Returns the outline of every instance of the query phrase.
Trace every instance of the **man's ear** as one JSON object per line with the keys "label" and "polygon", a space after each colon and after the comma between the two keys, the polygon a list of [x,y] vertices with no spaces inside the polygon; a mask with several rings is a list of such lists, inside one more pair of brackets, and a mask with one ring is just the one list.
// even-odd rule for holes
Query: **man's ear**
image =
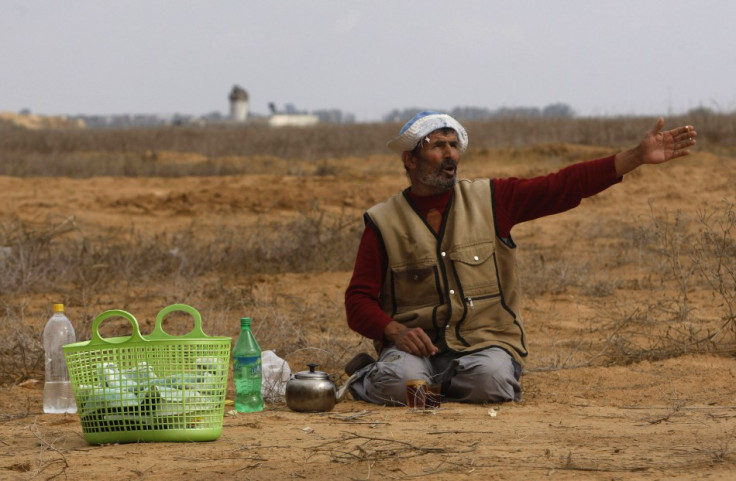
{"label": "man's ear", "polygon": [[416,165],[416,161],[412,152],[410,151],[404,151],[402,154],[402,161],[404,166],[406,170],[411,170]]}

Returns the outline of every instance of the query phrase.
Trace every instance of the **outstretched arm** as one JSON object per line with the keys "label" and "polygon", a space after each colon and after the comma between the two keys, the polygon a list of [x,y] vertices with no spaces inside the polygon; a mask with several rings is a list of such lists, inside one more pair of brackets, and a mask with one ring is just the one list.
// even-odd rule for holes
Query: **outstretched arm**
{"label": "outstretched arm", "polygon": [[641,142],[636,147],[615,155],[615,167],[617,173],[620,177],[644,164],[657,164],[664,163],[676,158],[689,155],[688,148],[694,145],[697,133],[692,126],[679,127],[665,131],[660,131],[664,125],[664,120],[661,116],[655,125],[645,135]]}

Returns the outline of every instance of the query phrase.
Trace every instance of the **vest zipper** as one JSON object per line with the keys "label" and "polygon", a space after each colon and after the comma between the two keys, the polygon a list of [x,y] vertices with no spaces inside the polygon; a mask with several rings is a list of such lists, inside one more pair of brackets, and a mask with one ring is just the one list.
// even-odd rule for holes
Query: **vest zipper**
{"label": "vest zipper", "polygon": [[465,297],[465,300],[467,304],[470,309],[474,309],[474,299],[477,300],[482,300],[489,299],[497,297],[500,297],[500,294],[494,294],[496,295],[491,295],[477,296],[474,298],[469,296]]}

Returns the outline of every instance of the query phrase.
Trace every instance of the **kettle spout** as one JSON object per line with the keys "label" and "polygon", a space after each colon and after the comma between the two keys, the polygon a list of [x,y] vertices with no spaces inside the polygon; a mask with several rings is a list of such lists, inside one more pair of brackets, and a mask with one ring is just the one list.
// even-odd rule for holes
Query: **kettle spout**
{"label": "kettle spout", "polygon": [[336,393],[336,402],[339,402],[345,395],[350,385],[357,379],[358,373],[358,372],[352,374]]}

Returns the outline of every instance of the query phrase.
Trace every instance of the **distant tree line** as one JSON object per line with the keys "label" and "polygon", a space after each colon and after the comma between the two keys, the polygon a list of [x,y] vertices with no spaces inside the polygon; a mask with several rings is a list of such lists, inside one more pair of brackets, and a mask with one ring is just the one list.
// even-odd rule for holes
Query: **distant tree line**
{"label": "distant tree line", "polygon": [[[533,107],[504,107],[497,109],[491,109],[479,107],[456,107],[446,112],[459,120],[486,120],[496,118],[571,118],[575,116],[575,112],[569,105],[562,103],[553,103],[543,108]],[[382,118],[384,122],[404,122],[420,112],[426,110],[436,110],[441,111],[440,109],[422,108],[407,108],[405,109],[394,109]]]}
{"label": "distant tree line", "polygon": [[[169,116],[161,116],[153,114],[82,115],[70,117],[81,119],[88,128],[108,128],[151,127],[175,125],[201,126],[206,124],[229,123],[229,118],[216,110],[207,114],[199,116],[176,114]],[[543,108],[533,107],[504,107],[494,110],[481,107],[455,107],[447,113],[460,120],[483,120],[499,118],[571,118],[576,115],[571,107],[563,103],[554,103]],[[287,104],[282,111],[271,113],[304,114],[309,113],[318,117],[320,123],[333,124],[352,124],[356,123],[355,115],[346,113],[339,109],[323,109],[310,112],[297,110],[292,104]],[[394,109],[382,117],[382,121],[388,123],[403,123],[417,113],[424,110],[440,110],[436,109],[416,108]],[[251,111],[248,117],[255,120],[267,117]]]}
{"label": "distant tree line", "polygon": [[[199,126],[231,123],[230,117],[216,111],[199,116],[177,114],[166,116],[151,114],[127,114],[105,115],[76,115],[68,118],[82,120],[88,128],[123,128],[138,127],[142,128],[166,126]],[[355,116],[337,109],[323,109],[310,112],[287,109],[283,113],[295,115],[308,113],[317,117],[320,123],[335,124],[351,124],[356,123]],[[250,112],[248,118],[252,121],[258,121],[268,117],[261,114]]]}
{"label": "distant tree line", "polygon": [[[177,114],[166,116],[151,114],[84,115],[69,116],[65,118],[72,120],[81,120],[89,128],[105,128],[152,127],[177,125],[182,126],[199,126],[231,123],[229,117],[217,111],[199,116]],[[573,118],[577,115],[569,105],[562,103],[552,103],[542,108],[534,107],[503,107],[495,109],[480,107],[455,107],[445,112],[462,121],[479,121],[503,118],[528,119],[541,118]],[[322,109],[309,112],[298,110],[291,104],[287,104],[285,110],[273,111],[271,113],[306,114],[316,115],[322,124],[356,124],[355,115],[338,109]],[[414,108],[395,109],[381,117],[383,123],[403,123],[421,111],[428,110],[445,111],[440,109],[412,107]],[[701,106],[688,111],[685,115],[716,115],[720,112]],[[250,111],[248,118],[250,122],[260,123],[269,116]],[[20,115],[31,115],[30,109],[22,109]]]}

